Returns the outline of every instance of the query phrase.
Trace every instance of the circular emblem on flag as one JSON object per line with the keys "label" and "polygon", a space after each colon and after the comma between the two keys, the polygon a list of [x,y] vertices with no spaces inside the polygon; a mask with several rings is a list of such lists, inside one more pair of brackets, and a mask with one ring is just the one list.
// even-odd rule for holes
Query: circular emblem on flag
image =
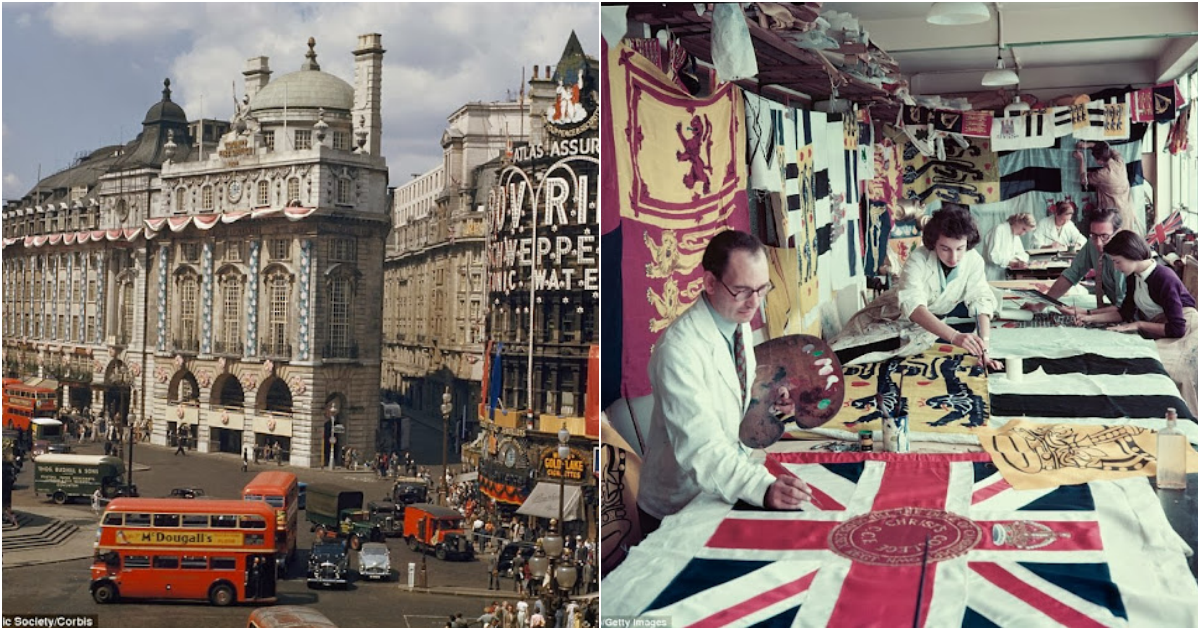
{"label": "circular emblem on flag", "polygon": [[979,544],[983,536],[983,530],[971,520],[942,510],[916,507],[906,507],[873,512],[855,517],[835,527],[828,538],[829,548],[841,556],[866,564],[887,566],[920,565],[924,556],[927,536],[929,541],[928,562],[933,563],[961,556]]}

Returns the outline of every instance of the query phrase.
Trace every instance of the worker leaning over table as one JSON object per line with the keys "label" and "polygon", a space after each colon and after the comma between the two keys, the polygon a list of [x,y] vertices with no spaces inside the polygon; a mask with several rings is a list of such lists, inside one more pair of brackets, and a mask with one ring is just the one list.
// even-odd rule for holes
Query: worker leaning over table
{"label": "worker leaning over table", "polygon": [[[674,321],[657,340],[649,365],[649,376],[653,389],[653,408],[637,500],[642,532],[647,535],[657,529],[662,519],[681,510],[703,492],[733,504],[739,500],[773,509],[799,509],[803,501],[812,500],[809,486],[795,476],[774,477],[762,463],[751,459],[752,450],[739,440],[739,427],[750,402],[749,390],[756,367],[749,323],[759,310],[764,296],[772,289],[765,248],[755,236],[730,229],[715,236],[706,247],[702,260],[704,290],[700,299]],[[780,409],[785,416],[791,409]]]}
{"label": "worker leaning over table", "polygon": [[[1118,210],[1114,208],[1101,208],[1085,211],[1085,223],[1088,227],[1088,242],[1074,258],[1071,264],[1045,292],[1049,296],[1056,299],[1062,296],[1085,277],[1088,271],[1099,267],[1097,277],[1107,304],[1084,307],[1058,307],[1062,312],[1073,315],[1083,314],[1088,315],[1115,311],[1124,299],[1126,288],[1125,276],[1115,267],[1111,258],[1104,255],[1102,249],[1115,234],[1122,229],[1122,220]],[[1032,310],[1041,310],[1045,305],[1039,305]]]}
{"label": "worker leaning over table", "polygon": [[[915,248],[905,264],[897,287],[886,292],[854,315],[830,344],[840,350],[844,342],[868,332],[882,323],[909,321],[924,330],[912,343],[924,348],[940,337],[982,359],[990,369],[1002,369],[1001,364],[987,357],[991,315],[997,310],[997,302],[986,278],[984,258],[974,249],[980,240],[979,231],[967,207],[960,204],[944,203],[941,209],[933,213],[922,233],[922,246]],[[942,320],[949,316],[977,318],[975,333],[957,330]]]}

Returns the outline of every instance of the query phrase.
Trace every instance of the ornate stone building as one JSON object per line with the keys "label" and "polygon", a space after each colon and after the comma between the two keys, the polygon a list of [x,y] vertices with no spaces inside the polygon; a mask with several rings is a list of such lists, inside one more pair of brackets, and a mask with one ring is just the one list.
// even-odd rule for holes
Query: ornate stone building
{"label": "ornate stone building", "polygon": [[[393,230],[385,263],[383,396],[401,405],[405,419],[440,427],[444,420],[441,410],[443,393],[450,388],[452,413],[447,430],[453,442],[463,435],[473,438],[476,433],[485,325],[485,206],[499,161],[513,141],[522,141],[529,128],[529,104],[518,102],[468,103],[450,115],[441,141],[444,157],[441,165],[395,189],[393,196]],[[392,426],[395,443],[399,441],[400,427]],[[425,453],[423,461],[441,461]]]}
{"label": "ornate stone building", "polygon": [[[320,70],[312,39],[299,70],[274,79],[266,57],[252,58],[243,74],[246,95],[232,120],[190,122],[165,87],[162,100],[148,110],[140,136],[128,145],[100,148],[70,168],[42,180],[26,197],[4,208],[4,288],[20,299],[4,301],[5,375],[59,377],[66,385],[65,404],[128,417],[131,422],[150,422],[153,443],[165,444],[176,435],[190,435],[201,451],[241,452],[246,445],[280,443],[294,465],[317,466],[347,445],[365,455],[374,453],[379,404],[382,267],[388,211],[386,162],[380,154],[382,37],[369,33],[356,41],[354,85]],[[202,127],[209,147],[194,138]]]}

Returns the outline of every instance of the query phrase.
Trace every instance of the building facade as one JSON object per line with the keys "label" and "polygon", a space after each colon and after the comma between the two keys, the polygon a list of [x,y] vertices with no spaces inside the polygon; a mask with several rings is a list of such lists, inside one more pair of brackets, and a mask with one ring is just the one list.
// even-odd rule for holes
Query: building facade
{"label": "building facade", "polygon": [[[447,460],[458,461],[456,445],[476,435],[485,327],[485,235],[486,199],[501,157],[514,141],[522,141],[529,128],[529,104],[518,102],[468,103],[450,115],[442,137],[443,163],[394,190],[393,196],[393,228],[385,264],[383,394],[388,401],[399,404],[404,421],[392,425],[392,443],[403,449],[403,422],[418,422],[443,428],[447,434]],[[443,396],[448,390],[451,396],[449,417],[442,413]],[[422,461],[442,460],[424,455]]]}
{"label": "building facade", "polygon": [[320,70],[312,38],[300,69],[273,80],[267,57],[251,59],[244,73],[245,96],[231,121],[189,121],[181,107],[171,101],[168,81],[161,100],[148,110],[140,136],[127,145],[98,149],[72,167],[42,180],[29,195],[4,207],[4,284],[22,297],[5,303],[5,375],[55,377],[64,383],[63,404],[146,426],[154,443],[165,444],[183,435],[201,451],[242,452],[246,446],[279,444],[293,465],[320,466],[332,455],[339,464],[349,448],[365,456],[376,450],[379,402],[382,271],[388,215],[386,162],[380,154],[380,87],[383,50],[378,33],[357,38],[354,85]]}
{"label": "building facade", "polygon": [[[596,59],[587,57],[573,33],[556,68],[534,73],[530,85],[532,118],[529,143],[514,145],[512,156],[499,165],[487,204],[488,305],[487,394],[478,411],[483,429],[479,443],[479,487],[496,511],[548,519],[563,511],[568,532],[595,537],[597,494],[593,456],[599,434],[599,405],[588,403],[598,383],[599,227],[596,198],[599,181],[598,76]],[[559,457],[560,433],[567,438],[569,458]]]}

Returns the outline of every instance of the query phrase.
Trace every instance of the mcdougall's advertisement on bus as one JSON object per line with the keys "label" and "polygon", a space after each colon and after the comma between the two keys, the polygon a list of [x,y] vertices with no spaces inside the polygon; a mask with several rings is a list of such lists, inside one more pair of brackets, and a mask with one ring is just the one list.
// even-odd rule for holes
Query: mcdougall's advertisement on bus
{"label": "mcdougall's advertisement on bus", "polygon": [[158,531],[118,530],[116,537],[118,544],[135,545],[159,545],[205,547],[213,546],[226,547],[238,547],[243,545],[244,539],[244,534],[237,532],[178,532]]}

